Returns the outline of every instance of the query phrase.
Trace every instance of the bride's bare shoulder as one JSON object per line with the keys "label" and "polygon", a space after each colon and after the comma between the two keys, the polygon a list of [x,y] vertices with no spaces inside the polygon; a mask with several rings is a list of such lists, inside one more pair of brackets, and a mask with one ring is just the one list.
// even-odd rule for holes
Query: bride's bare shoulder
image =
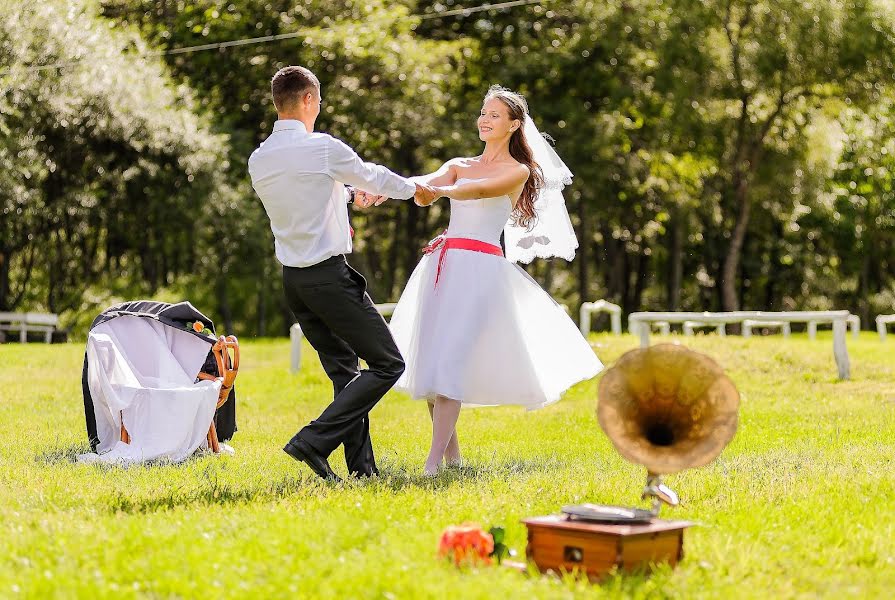
{"label": "bride's bare shoulder", "polygon": [[[500,177],[511,174],[527,179],[530,173],[530,171],[528,167],[512,158],[506,160],[498,163],[492,163],[481,177],[485,178]],[[462,170],[473,169],[477,172],[483,171],[483,166],[480,155],[475,157],[459,157],[451,159],[448,163],[451,167]]]}
{"label": "bride's bare shoulder", "polygon": [[508,161],[503,165],[502,172],[508,175],[511,174],[523,180],[523,181],[527,180],[530,175],[530,170],[528,166],[513,159],[513,160]]}
{"label": "bride's bare shoulder", "polygon": [[451,159],[447,162],[455,167],[464,168],[470,168],[478,164],[479,157],[458,157]]}
{"label": "bride's bare shoulder", "polygon": [[514,161],[512,168],[517,172],[521,174],[525,174],[527,177],[530,173],[530,168],[526,165],[520,162]]}

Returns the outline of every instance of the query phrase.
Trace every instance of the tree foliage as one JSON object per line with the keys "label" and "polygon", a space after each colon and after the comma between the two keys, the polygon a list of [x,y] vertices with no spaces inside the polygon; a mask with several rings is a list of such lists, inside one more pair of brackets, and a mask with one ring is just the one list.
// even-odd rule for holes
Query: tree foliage
{"label": "tree foliage", "polygon": [[[79,310],[94,284],[108,291],[122,281],[130,291],[153,292],[174,278],[188,274],[196,266],[195,222],[203,220],[207,206],[224,193],[217,170],[228,136],[212,132],[201,116],[190,88],[172,85],[161,62],[136,59],[121,51],[133,45],[146,46],[139,38],[111,31],[85,7],[61,2],[0,6],[0,55],[3,69],[0,156],[3,174],[0,178],[0,310],[39,305],[56,312]],[[28,65],[67,65],[34,72]]]}
{"label": "tree foliage", "polygon": [[[496,82],[525,93],[539,128],[555,137],[557,150],[576,175],[566,195],[581,245],[576,262],[545,261],[529,269],[555,296],[569,304],[604,296],[626,309],[751,309],[848,308],[866,317],[895,310],[893,165],[895,42],[892,4],[873,0],[834,2],[719,0],[573,0],[449,15],[459,2],[275,0],[108,0],[4,8],[0,39],[4,94],[0,98],[0,190],[4,221],[0,222],[0,309],[27,306],[77,310],[104,294],[188,294],[238,333],[284,333],[291,319],[284,305],[266,217],[248,185],[245,160],[276,119],[269,96],[269,79],[280,66],[303,63],[320,76],[325,104],[317,127],[349,142],[363,157],[408,175],[430,170],[448,158],[480,152],[473,121],[486,88]],[[376,301],[396,300],[418,258],[418,248],[447,222],[446,202],[429,209],[395,201],[355,216],[355,263],[366,274]],[[285,33],[285,39],[146,59],[141,53]],[[80,60],[75,65],[33,73],[25,66]]]}

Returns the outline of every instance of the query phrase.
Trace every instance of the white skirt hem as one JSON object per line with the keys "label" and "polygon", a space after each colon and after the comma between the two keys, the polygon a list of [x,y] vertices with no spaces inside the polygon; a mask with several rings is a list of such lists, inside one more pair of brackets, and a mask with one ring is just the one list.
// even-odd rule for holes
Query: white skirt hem
{"label": "white skirt hem", "polygon": [[603,369],[602,365],[592,373],[583,375],[573,381],[569,382],[564,392],[548,398],[540,403],[532,404],[521,403],[517,402],[497,401],[490,403],[479,403],[468,402],[461,399],[452,397],[450,392],[442,392],[435,390],[428,390],[424,392],[413,392],[408,388],[397,385],[392,389],[410,395],[411,399],[417,401],[433,401],[439,396],[460,402],[462,408],[479,408],[503,406],[520,406],[526,409],[526,411],[532,411],[547,407],[559,401],[570,388],[582,382],[587,381],[597,376]]}

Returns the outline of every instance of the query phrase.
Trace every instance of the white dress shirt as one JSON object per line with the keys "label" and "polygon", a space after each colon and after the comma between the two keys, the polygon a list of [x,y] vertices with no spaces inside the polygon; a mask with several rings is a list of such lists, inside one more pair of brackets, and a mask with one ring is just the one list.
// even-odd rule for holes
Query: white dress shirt
{"label": "white dress shirt", "polygon": [[284,266],[297,267],[311,266],[335,255],[350,253],[352,248],[344,184],[393,198],[406,199],[413,196],[416,188],[413,183],[382,166],[363,162],[349,146],[327,134],[307,131],[303,123],[297,120],[277,120],[272,133],[252,154],[248,163],[252,186],[260,198],[268,215],[275,240],[276,257]]}

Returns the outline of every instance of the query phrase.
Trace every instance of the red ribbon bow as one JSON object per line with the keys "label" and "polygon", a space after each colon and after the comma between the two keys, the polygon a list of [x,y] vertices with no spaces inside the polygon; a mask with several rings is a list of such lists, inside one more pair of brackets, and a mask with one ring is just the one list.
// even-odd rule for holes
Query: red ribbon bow
{"label": "red ribbon bow", "polygon": [[422,250],[423,253],[427,255],[433,253],[440,247],[444,244],[447,238],[447,229],[440,234],[428,242],[428,243]]}

